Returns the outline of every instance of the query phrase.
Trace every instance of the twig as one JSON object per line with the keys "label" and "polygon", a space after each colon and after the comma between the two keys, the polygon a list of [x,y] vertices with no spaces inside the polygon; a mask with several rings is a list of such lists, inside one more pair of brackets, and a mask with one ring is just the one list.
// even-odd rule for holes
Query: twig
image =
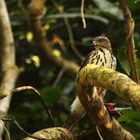
{"label": "twig", "polygon": [[18,2],[18,6],[21,10],[22,14],[23,13],[29,23],[29,17],[28,13],[23,4],[23,0],[19,0]]}
{"label": "twig", "polygon": [[5,130],[7,135],[7,139],[10,140],[11,140],[10,135],[10,134],[3,121],[1,119],[0,122],[3,126]]}
{"label": "twig", "polygon": [[86,23],[84,15],[84,2],[86,1],[82,0],[81,1],[81,9],[80,7],[81,11],[81,15],[83,26],[83,28],[86,28]]}
{"label": "twig", "polygon": [[95,133],[96,131],[96,129],[94,128],[90,129],[87,129],[82,131],[77,137],[78,140],[84,139],[85,138],[90,135]]}
{"label": "twig", "polygon": [[9,94],[10,95],[13,93],[17,93],[21,91],[30,90],[37,94],[37,96],[38,96],[46,111],[49,117],[49,118],[53,125],[54,125],[54,121],[52,115],[52,114],[49,108],[42,98],[40,92],[33,87],[31,86],[21,86],[23,87],[19,87],[12,90]]}
{"label": "twig", "polygon": [[[64,18],[64,14],[67,18],[80,18],[81,17],[81,13],[77,13],[73,12],[74,13],[68,13],[60,14],[62,13],[51,14],[46,17],[43,17],[47,20],[48,19],[54,19],[55,17],[55,19],[59,18],[57,19],[62,18]],[[102,23],[107,25],[109,21],[107,21],[109,20],[104,17],[101,17],[96,15],[88,14],[84,13],[86,14],[84,14],[85,18],[93,20],[96,20],[102,22]]]}
{"label": "twig", "polygon": [[[18,123],[14,117],[13,116],[12,120],[15,125],[23,132],[28,136],[35,139],[42,140],[44,139],[42,138],[36,137],[31,134],[21,127],[19,123]],[[43,140],[47,140],[49,139],[45,139]]]}
{"label": "twig", "polygon": [[78,56],[82,61],[83,57],[79,51],[77,50],[74,42],[75,42],[74,39],[72,30],[68,19],[64,14],[64,20],[68,33],[71,46],[71,47],[77,56]]}
{"label": "twig", "polygon": [[55,125],[55,124],[53,120],[52,114],[50,110],[47,105],[42,98],[40,92],[33,87],[31,86],[21,86],[23,87],[19,87],[12,90],[7,94],[1,97],[2,98],[9,96],[7,95],[12,95],[13,93],[17,93],[21,91],[28,90],[30,90],[34,92],[35,94],[36,92],[36,94],[39,98],[47,113],[53,125]]}
{"label": "twig", "polygon": [[56,79],[53,84],[53,87],[55,87],[58,83],[62,77],[64,73],[65,69],[63,67],[59,72],[56,78]]}
{"label": "twig", "polygon": [[134,26],[134,21],[131,15],[131,12],[128,7],[126,3],[126,0],[119,0],[120,4],[120,6],[122,9],[124,17],[125,23],[126,36],[127,50],[128,58],[130,66],[131,72],[130,70],[130,75],[133,80],[138,83],[139,83],[139,78],[138,76],[136,62],[137,64],[136,60],[136,56],[135,52],[136,52],[135,48],[135,44],[133,36],[134,28],[135,24]]}
{"label": "twig", "polygon": [[24,138],[24,140],[30,140],[31,138],[39,140],[63,140],[61,139],[70,140],[75,140],[75,136],[68,130],[62,127],[58,127],[46,128],[38,131],[32,134],[31,134],[24,129],[18,122],[15,118],[14,116],[8,116],[2,115],[4,116],[0,116],[0,120],[5,122],[7,121],[11,121],[15,124],[17,128],[27,135],[29,137]]}
{"label": "twig", "polygon": [[[58,66],[60,67],[64,67],[65,69],[65,71],[76,74],[78,71],[79,67],[80,66],[75,63],[70,61],[69,61],[64,58],[60,56],[59,57],[55,55],[52,53],[52,49],[51,49],[52,47],[50,43],[51,42],[48,42],[46,38],[47,34],[46,36],[46,31],[42,30],[43,29],[42,22],[41,20],[42,16],[43,9],[45,5],[44,4],[40,5],[38,5],[36,6],[36,2],[33,0],[32,0],[28,7],[29,8],[31,24],[32,29],[37,46],[39,51],[44,54],[46,55],[45,59],[49,60],[54,63]],[[39,7],[39,9],[42,9],[40,10],[36,9],[36,7]],[[43,0],[37,0],[40,2]],[[39,17],[41,18],[38,18]]]}
{"label": "twig", "polygon": [[[19,124],[15,118],[16,117],[10,116],[3,116],[0,118],[2,122],[8,121],[12,121],[17,127],[17,128],[27,135],[29,137],[34,138],[32,139],[43,140],[48,140],[50,139],[45,139],[34,136],[28,132]],[[6,127],[6,129],[7,129],[7,128]]]}
{"label": "twig", "polygon": [[59,12],[59,13],[63,15],[64,22],[66,26],[68,33],[71,46],[72,49],[78,57],[82,60],[83,57],[82,56],[78,50],[76,48],[74,41],[73,33],[68,19],[64,12],[62,8],[59,8],[59,6],[56,2],[55,0],[52,0],[53,3],[56,8]]}

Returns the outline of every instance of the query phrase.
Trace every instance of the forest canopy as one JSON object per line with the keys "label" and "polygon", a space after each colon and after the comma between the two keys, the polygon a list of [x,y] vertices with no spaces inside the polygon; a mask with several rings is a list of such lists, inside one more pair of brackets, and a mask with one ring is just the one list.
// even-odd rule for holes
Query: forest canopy
{"label": "forest canopy", "polygon": [[[79,1],[71,0],[72,1],[64,0],[29,0],[1,0],[0,5],[0,59],[0,94],[2,99],[0,101],[0,113],[0,119],[3,115],[7,117],[12,116],[16,120],[25,130],[31,134],[39,130],[50,128],[55,126],[62,127],[69,116],[69,109],[77,94],[77,82],[76,78],[82,62],[91,51],[95,50],[92,40],[97,36],[104,35],[108,37],[112,45],[112,52],[117,60],[117,66],[116,71],[122,73],[130,78],[132,83],[135,82],[138,88],[140,73],[140,34],[139,30],[140,22],[139,10],[140,4],[140,0],[124,0],[124,4],[121,0],[83,0]],[[116,108],[120,111],[121,110],[122,115],[116,118],[125,130],[131,133],[136,139],[140,139],[140,113],[134,110],[131,102],[124,100],[112,91],[108,90],[104,100],[105,104],[109,102],[114,103]],[[83,119],[74,127],[73,131],[79,140],[85,139],[89,140],[92,139],[91,131],[86,130],[92,130],[93,126],[87,113]],[[5,126],[0,126],[0,137],[6,140],[7,130],[10,134],[11,139],[21,139],[28,136],[17,127],[13,121],[6,121]],[[40,102],[40,95],[50,110],[54,122],[52,122],[46,111],[42,106],[42,102]],[[3,98],[3,96],[6,96],[13,91],[12,97],[10,96]],[[28,89],[16,90],[16,88],[23,87]],[[83,134],[83,129],[90,135]],[[84,77],[83,69],[80,74]],[[98,135],[96,139],[100,139]],[[91,68],[89,71],[93,71]]]}

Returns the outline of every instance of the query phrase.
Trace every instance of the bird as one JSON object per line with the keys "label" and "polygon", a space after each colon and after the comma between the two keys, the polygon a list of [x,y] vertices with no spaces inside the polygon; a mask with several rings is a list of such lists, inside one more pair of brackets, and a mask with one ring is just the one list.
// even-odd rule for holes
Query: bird
{"label": "bird", "polygon": [[[99,67],[103,67],[110,68],[114,70],[116,69],[117,62],[115,57],[112,52],[112,49],[110,40],[105,36],[103,34],[92,39],[92,43],[95,50],[91,51],[86,57],[82,63],[78,72],[89,64],[94,64],[98,66]],[[68,118],[65,122],[63,126],[68,129],[70,130],[74,129],[73,128],[78,122],[85,114],[86,112],[78,97],[76,97],[72,104],[70,108],[70,114]],[[93,89],[93,96],[95,90],[101,98],[102,100],[106,92],[106,89],[102,88],[103,87],[98,87],[94,86]]]}

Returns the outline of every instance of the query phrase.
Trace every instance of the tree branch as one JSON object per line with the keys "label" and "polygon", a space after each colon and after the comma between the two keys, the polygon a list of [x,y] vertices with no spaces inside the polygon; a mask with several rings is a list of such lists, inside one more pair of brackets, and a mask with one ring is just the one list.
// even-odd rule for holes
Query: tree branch
{"label": "tree branch", "polygon": [[[31,24],[32,28],[35,38],[35,40],[38,46],[38,48],[41,52],[45,53],[46,58],[48,59],[57,65],[63,68],[67,71],[71,73],[77,74],[76,73],[78,72],[79,66],[76,64],[65,59],[60,56],[57,56],[53,54],[51,49],[51,45],[48,41],[47,43],[46,37],[46,33],[43,29],[41,21],[43,10],[44,9],[44,1],[41,0],[32,0],[29,6],[29,10],[31,17],[30,15],[31,20]],[[40,5],[37,3],[42,1],[43,3],[43,4]],[[38,10],[39,9],[41,10]]]}
{"label": "tree branch", "polygon": [[86,28],[86,22],[84,14],[84,5],[85,1],[83,0],[81,0],[81,8],[80,6],[81,15],[83,26],[83,28]]}
{"label": "tree branch", "polygon": [[0,95],[1,96],[5,96],[8,92],[10,90],[14,88],[15,84],[18,74],[18,70],[15,64],[15,49],[13,36],[12,32],[9,18],[5,2],[3,0],[1,1],[0,2],[0,35],[0,66],[1,70],[0,70],[2,74],[1,80]]}
{"label": "tree branch", "polygon": [[134,28],[135,24],[133,19],[131,15],[131,12],[128,7],[126,3],[126,0],[119,0],[120,4],[120,6],[122,9],[124,17],[125,23],[126,36],[127,50],[128,58],[130,66],[131,72],[130,70],[130,74],[132,78],[135,82],[139,83],[139,78],[138,76],[136,62],[137,64],[136,60],[136,56],[135,52],[136,52],[135,48],[135,44],[133,36]]}
{"label": "tree branch", "polygon": [[[56,127],[52,128],[44,129],[34,133],[33,135],[34,137],[38,137],[44,140],[55,140],[53,139],[58,140],[64,139],[67,140],[76,140],[76,139],[70,131],[64,128],[60,127]],[[30,137],[26,137],[28,138],[24,138],[23,140],[31,140],[31,139]],[[33,140],[34,140],[36,139],[32,139]]]}
{"label": "tree branch", "polygon": [[133,107],[137,110],[140,110],[140,85],[135,82],[132,80],[126,75],[108,68],[102,67],[97,67],[97,66],[93,64],[89,64],[91,65],[88,65],[80,71],[80,72],[77,77],[77,83],[81,85],[96,86],[103,87],[103,88],[111,90],[116,93],[117,96],[119,96],[125,100],[131,103]]}
{"label": "tree branch", "polygon": [[59,13],[63,15],[63,19],[68,33],[69,39],[71,46],[72,49],[77,56],[78,57],[81,59],[82,59],[82,57],[81,53],[77,50],[74,41],[75,43],[73,34],[69,20],[64,11],[64,7],[58,5],[56,1],[54,0],[52,0],[53,3],[55,7],[59,12]]}
{"label": "tree branch", "polygon": [[[16,81],[18,76],[18,70],[15,64],[15,48],[13,36],[11,28],[10,21],[8,13],[5,2],[6,1],[2,0],[0,2],[0,70],[1,74],[0,85],[0,97],[5,96],[8,92],[8,91],[13,89],[15,86]],[[6,114],[9,108],[11,96],[9,96],[0,100],[0,112],[2,112]],[[3,131],[3,127],[0,123],[0,138],[1,136]]]}
{"label": "tree branch", "polygon": [[[129,139],[135,140],[135,138],[118,123],[114,118],[110,116],[104,105],[103,101],[100,98],[96,92],[96,90],[92,91],[93,87],[95,86],[100,87],[114,91],[117,95],[122,97],[126,100],[130,102],[135,108],[140,110],[140,95],[139,97],[140,91],[140,86],[125,75],[121,73],[114,71],[114,70],[102,67],[97,67],[96,65],[92,64],[91,64],[82,69],[79,73],[77,77],[76,84],[76,92],[87,113],[94,125],[98,126],[102,137],[105,139],[116,140],[131,140]],[[94,94],[94,95],[91,94],[95,93]]]}

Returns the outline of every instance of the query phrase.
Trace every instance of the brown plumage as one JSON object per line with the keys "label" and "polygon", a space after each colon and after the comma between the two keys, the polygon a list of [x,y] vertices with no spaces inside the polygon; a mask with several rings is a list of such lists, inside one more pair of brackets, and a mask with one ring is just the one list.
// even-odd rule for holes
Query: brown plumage
{"label": "brown plumage", "polygon": [[[93,39],[93,45],[95,49],[95,50],[88,54],[84,61],[83,62],[79,70],[79,71],[88,64],[95,64],[100,67],[101,66],[103,66],[109,68],[116,69],[116,58],[113,56],[112,52],[111,43],[109,39],[107,37],[103,36],[98,36]],[[64,127],[69,128],[67,129],[72,129],[80,119],[84,116],[85,112],[85,110],[81,103],[80,102],[77,96],[76,98],[72,104],[71,107],[70,111],[70,115],[66,122],[65,121]],[[93,87],[93,93],[94,95],[94,90],[96,90],[99,96],[104,97],[106,91],[107,90],[100,87]]]}

